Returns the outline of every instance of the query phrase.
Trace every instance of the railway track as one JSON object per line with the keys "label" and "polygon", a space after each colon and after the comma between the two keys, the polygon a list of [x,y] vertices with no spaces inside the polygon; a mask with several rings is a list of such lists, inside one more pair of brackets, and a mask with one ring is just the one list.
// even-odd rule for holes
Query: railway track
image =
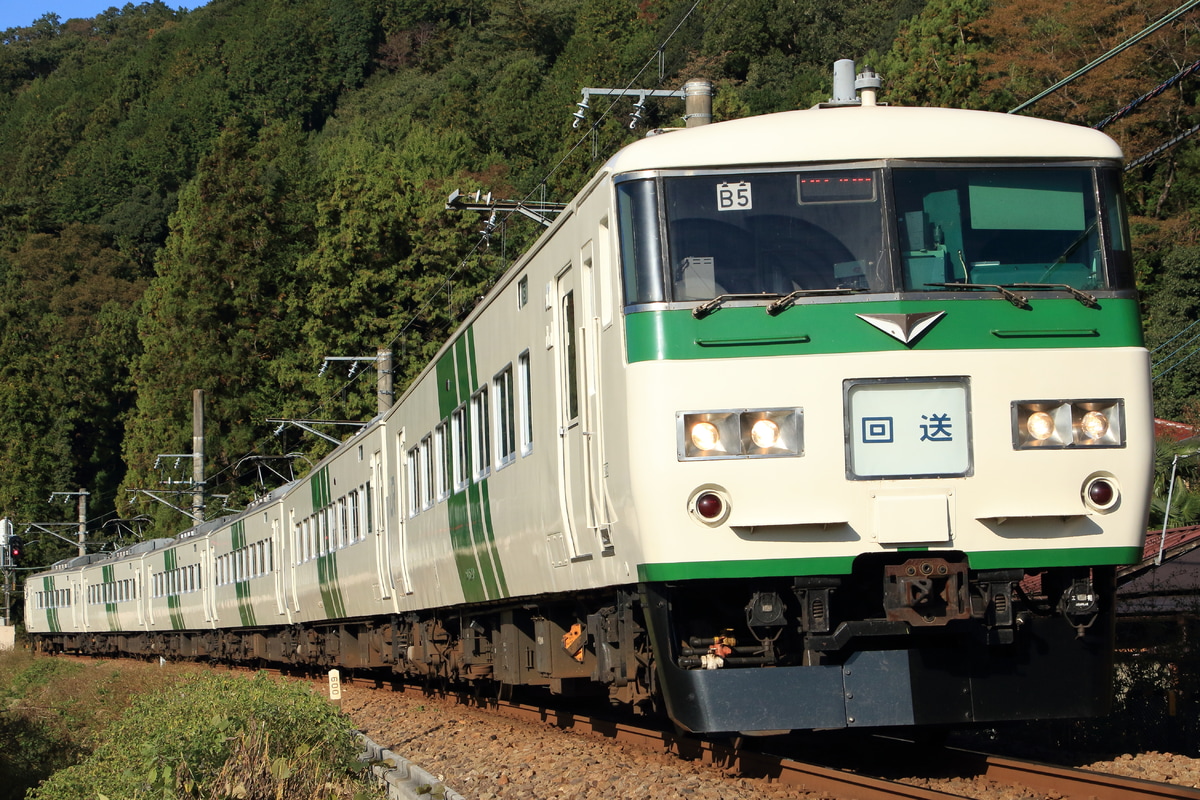
{"label": "railway track", "polygon": [[[984,798],[998,795],[1003,787],[1024,787],[1027,796],[1071,800],[1200,800],[1200,789],[1149,781],[956,748],[932,747],[884,737],[857,738],[853,747],[833,733],[809,737],[748,738],[725,741],[700,739],[621,720],[522,703],[452,694],[432,694],[411,686],[388,694],[407,695],[414,706],[435,703],[490,711],[489,718],[502,717],[536,727],[550,727],[661,754],[668,753],[680,760],[713,766],[728,776],[765,780],[761,797],[770,799],[772,786],[785,786],[843,800],[943,800],[954,797]],[[369,693],[373,690],[387,691],[391,683],[347,678],[341,688]],[[324,679],[311,679],[318,691],[326,687]],[[300,677],[287,671],[266,670],[290,678]],[[408,756],[403,746],[394,746],[400,756]],[[864,759],[855,754],[870,750],[871,758]],[[378,743],[387,748],[395,743],[382,741]],[[763,752],[762,745],[779,752]],[[446,784],[461,791],[450,779]]]}
{"label": "railway track", "polygon": [[911,776],[950,774],[972,780],[973,785],[1018,786],[1046,797],[1085,800],[1200,800],[1198,789],[953,748],[928,748],[888,739],[871,740],[880,746],[873,749],[873,763],[881,754],[891,778],[868,774],[870,766],[832,766],[756,751],[750,744],[761,740],[735,741],[729,744],[680,736],[669,732],[537,706],[498,702],[497,711],[506,716],[606,738],[621,743],[666,750],[682,758],[711,764],[733,774],[758,778],[836,797],[857,800],[945,800],[949,797],[979,797],[977,793],[964,794],[907,783],[897,778],[897,763],[908,763]]}

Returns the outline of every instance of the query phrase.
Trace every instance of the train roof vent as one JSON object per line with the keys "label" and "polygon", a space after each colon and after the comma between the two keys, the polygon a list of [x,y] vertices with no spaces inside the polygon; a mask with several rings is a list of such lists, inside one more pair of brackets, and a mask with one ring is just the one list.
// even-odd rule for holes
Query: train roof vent
{"label": "train roof vent", "polygon": [[173,539],[161,538],[157,538],[136,543],[126,549],[121,551],[122,555],[134,555],[151,552],[164,547],[172,543]]}
{"label": "train roof vent", "polygon": [[67,562],[67,567],[72,568],[85,566],[111,557],[112,553],[94,553],[82,555],[71,559]]}
{"label": "train roof vent", "polygon": [[862,72],[856,75],[856,65],[852,59],[841,59],[834,63],[833,88],[833,95],[828,102],[819,104],[819,108],[855,106],[869,107],[877,105],[876,98],[881,82],[880,76],[869,67],[864,67]]}

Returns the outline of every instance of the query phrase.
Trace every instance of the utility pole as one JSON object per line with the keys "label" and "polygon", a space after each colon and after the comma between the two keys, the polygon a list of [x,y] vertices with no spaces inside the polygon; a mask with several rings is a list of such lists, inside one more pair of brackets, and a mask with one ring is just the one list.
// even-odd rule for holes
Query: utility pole
{"label": "utility pole", "polygon": [[583,99],[577,104],[578,108],[573,114],[573,128],[579,128],[585,118],[590,107],[589,101],[591,96],[604,96],[624,98],[636,98],[628,129],[633,130],[640,126],[647,98],[673,98],[685,101],[685,127],[690,128],[709,124],[712,120],[712,99],[713,91],[712,82],[705,80],[694,80],[686,83],[681,90],[654,90],[627,88],[621,89],[588,87],[581,90]]}
{"label": "utility pole", "polygon": [[86,555],[87,519],[87,499],[89,494],[85,489],[81,489],[76,492],[52,492],[48,502],[53,502],[54,498],[59,496],[66,497],[78,497],[77,531],[78,555]]}
{"label": "utility pole", "polygon": [[0,625],[10,625],[11,596],[12,568],[9,551],[9,543],[13,528],[12,520],[3,517],[0,521],[0,565],[3,569],[3,620],[0,620]]}
{"label": "utility pole", "polygon": [[[393,388],[394,384],[393,375],[393,354],[389,347],[378,347],[375,357],[325,356],[317,376],[323,375],[331,362],[351,362],[349,377],[353,377],[357,373],[359,363],[371,362],[375,364],[377,372],[377,410],[381,413],[389,409],[393,403]],[[290,422],[290,420],[269,419],[268,421]]]}
{"label": "utility pole", "polygon": [[[207,490],[205,479],[205,398],[204,391],[200,389],[193,389],[193,449],[192,453],[159,454],[155,461],[154,470],[165,469],[163,465],[164,459],[175,459],[172,470],[179,470],[185,459],[192,459],[192,476],[190,480],[181,480],[170,478],[162,483],[169,486],[184,485],[186,489],[170,490],[128,489],[127,491],[139,493],[167,506],[191,519],[198,525],[205,521]],[[177,496],[191,495],[191,502],[189,506],[176,505],[162,497],[167,494]]]}
{"label": "utility pole", "polygon": [[391,349],[384,347],[379,347],[377,353],[376,363],[377,371],[377,410],[381,413],[388,410],[392,405],[394,396],[393,367],[393,355]]}
{"label": "utility pole", "polygon": [[203,389],[193,389],[193,479],[194,489],[192,506],[193,518],[198,521],[203,521],[205,517],[205,410],[204,403],[205,397]]}

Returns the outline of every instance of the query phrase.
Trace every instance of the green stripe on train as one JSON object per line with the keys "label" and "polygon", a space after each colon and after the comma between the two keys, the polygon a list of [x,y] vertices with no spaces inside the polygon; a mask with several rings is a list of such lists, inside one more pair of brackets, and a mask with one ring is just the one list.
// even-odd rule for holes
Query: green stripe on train
{"label": "green stripe on train", "polygon": [[317,557],[317,567],[320,592],[325,613],[328,618],[339,618],[347,616],[346,609],[338,575],[337,552],[332,552]]}
{"label": "green stripe on train", "polygon": [[[243,579],[236,580],[234,585],[240,621],[242,626],[256,626],[256,619],[252,601],[252,594],[249,580],[246,579],[241,570],[235,569],[235,574]],[[238,520],[231,526],[231,542],[233,557],[237,558],[237,552],[247,547],[244,520]]]}
{"label": "green stripe on train", "polygon": [[[719,561],[642,564],[638,566],[639,581],[646,582],[759,577],[784,577],[847,574],[851,572],[855,556],[815,558]],[[1057,567],[1114,566],[1136,563],[1142,557],[1142,549],[1135,547],[1111,547],[1107,548],[1077,548],[1061,550],[1046,549],[980,552],[966,554],[971,569],[1036,569]]]}
{"label": "green stripe on train", "polygon": [[[495,542],[486,479],[474,481],[475,468],[471,448],[464,448],[464,473],[469,476],[467,485],[461,490],[456,489],[446,501],[448,531],[455,564],[466,601],[477,602],[509,596],[509,592]],[[470,327],[455,343],[450,353],[438,362],[435,369],[437,385],[439,416],[448,420],[459,406],[469,402],[472,392],[480,383],[475,359],[474,332]],[[467,442],[472,440],[474,422],[468,405],[464,414],[462,435]]]}
{"label": "green stripe on train", "polygon": [[[721,307],[702,319],[694,318],[690,309],[656,310],[630,313],[626,317],[628,362],[793,355],[816,355],[915,350],[953,350],[1140,347],[1144,343],[1135,299],[1103,299],[1099,308],[1088,308],[1077,300],[1044,298],[1031,294],[1027,310],[997,298],[825,303],[793,306],[772,317],[763,306]],[[935,313],[943,310],[946,315],[912,345],[906,345],[855,316]]]}
{"label": "green stripe on train", "polygon": [[[317,556],[318,584],[325,615],[329,618],[345,617],[347,613],[339,577],[336,551]],[[321,519],[320,513],[332,505],[331,481],[328,467],[323,467],[312,474],[310,481],[311,499],[314,512]],[[243,625],[254,625],[255,614],[249,604],[250,591],[248,582],[243,582],[245,586],[238,585],[239,608],[242,612]],[[328,536],[330,532],[322,530],[320,536]],[[243,597],[247,598],[243,604]]]}
{"label": "green stripe on train", "polygon": [[310,484],[312,504],[314,512],[329,506],[332,501],[329,473],[328,467],[322,467],[311,476]]}
{"label": "green stripe on train", "polygon": [[170,580],[170,574],[178,569],[178,558],[176,549],[169,549],[164,552],[164,591],[166,595],[172,630],[184,630],[184,620],[181,608],[181,601],[178,593],[172,590],[173,586],[177,587],[179,582]]}
{"label": "green stripe on train", "polygon": [[43,579],[43,589],[44,595],[47,599],[46,618],[48,630],[54,633],[61,632],[61,624],[59,618],[58,609],[54,604],[53,598],[55,595],[54,576],[45,576]]}

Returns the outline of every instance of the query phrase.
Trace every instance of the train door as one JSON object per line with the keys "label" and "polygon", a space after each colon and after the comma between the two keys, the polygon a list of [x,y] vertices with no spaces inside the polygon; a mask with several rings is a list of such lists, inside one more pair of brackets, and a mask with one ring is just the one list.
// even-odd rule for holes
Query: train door
{"label": "train door", "polygon": [[559,474],[561,506],[568,548],[567,558],[572,559],[590,558],[596,548],[593,532],[601,528],[594,488],[599,477],[595,460],[598,443],[594,424],[595,407],[590,398],[596,387],[596,362],[591,356],[591,321],[595,316],[591,307],[591,271],[589,263],[579,273],[569,264],[556,278],[556,352],[554,360],[558,379]]}
{"label": "train door", "polygon": [[72,631],[77,631],[82,630],[83,620],[83,609],[86,603],[86,599],[82,587],[82,577],[75,578],[67,577],[70,594],[72,626]]}
{"label": "train door", "polygon": [[[392,506],[395,510],[397,551],[395,569],[393,574],[393,559],[391,549],[391,540],[387,533],[387,528],[381,524],[376,540],[376,556],[380,597],[384,599],[392,598],[393,588],[398,585],[403,589],[406,585],[403,563],[405,552],[406,517],[402,504],[396,495],[397,487],[392,483]],[[372,482],[377,486],[383,486],[387,469],[380,452],[376,452],[373,457],[371,466]],[[398,435],[397,442],[396,467],[393,473],[403,464],[404,433],[403,429]]]}
{"label": "train door", "polygon": [[148,603],[145,589],[143,585],[143,577],[147,567],[147,556],[143,555],[137,559],[133,579],[134,584],[132,601],[136,610],[138,628],[143,628],[147,626],[146,607]]}
{"label": "train door", "polygon": [[614,550],[611,537],[611,515],[608,501],[603,436],[603,411],[601,402],[600,337],[603,322],[597,308],[605,305],[602,298],[604,275],[597,279],[593,242],[588,241],[581,250],[583,307],[587,312],[579,325],[581,332],[582,359],[587,366],[584,371],[583,392],[587,431],[583,441],[587,479],[589,527],[595,534],[594,541],[604,555],[611,555]]}
{"label": "train door", "polygon": [[[277,615],[283,616],[287,614],[285,572],[282,563],[283,551],[281,529],[281,517],[277,516],[271,520],[271,534],[268,544],[268,554],[266,566],[272,574],[276,598]],[[282,505],[275,508],[276,514],[282,514]]]}
{"label": "train door", "polygon": [[[362,501],[366,510],[366,534],[373,539],[374,545],[379,599],[388,599],[393,597],[393,587],[398,583],[405,587],[403,567],[399,564],[394,577],[391,568],[392,562],[387,520],[391,518],[396,502],[386,503],[382,496],[385,483],[386,466],[384,462],[384,453],[375,450],[371,457],[371,471],[370,478],[365,487],[365,496]],[[405,516],[402,509],[395,515],[398,540],[398,554],[403,558]],[[403,433],[396,444],[403,450]],[[397,488],[392,484],[391,489],[393,497]]]}
{"label": "train door", "polygon": [[81,572],[80,577],[80,594],[82,598],[81,607],[80,630],[85,631],[91,628],[91,591],[90,584],[87,578]]}
{"label": "train door", "polygon": [[295,508],[290,508],[289,513],[289,522],[288,527],[290,534],[291,549],[286,555],[286,560],[290,585],[293,611],[298,613],[300,609],[298,571],[303,545],[303,538],[308,531],[301,531],[297,523]]}
{"label": "train door", "polygon": [[211,538],[205,545],[201,555],[201,561],[203,568],[201,575],[201,595],[205,611],[205,619],[216,624],[219,620],[217,598],[216,554],[214,545]]}

